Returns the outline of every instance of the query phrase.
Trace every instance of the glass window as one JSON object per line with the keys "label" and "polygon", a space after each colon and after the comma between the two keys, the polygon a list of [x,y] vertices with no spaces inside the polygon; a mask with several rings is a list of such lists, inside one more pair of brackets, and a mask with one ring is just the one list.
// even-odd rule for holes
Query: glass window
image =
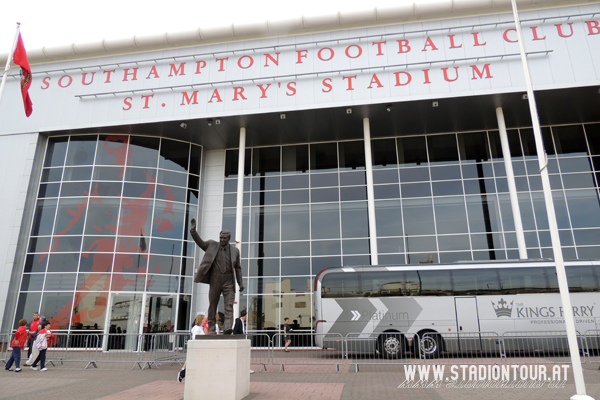
{"label": "glass window", "polygon": [[[312,292],[313,283],[311,277],[282,277],[281,282],[281,293],[295,293]],[[310,308],[309,303],[306,307]]]}
{"label": "glass window", "polygon": [[44,290],[49,291],[73,291],[75,287],[76,273],[71,273],[69,274],[46,274],[46,280]]}
{"label": "glass window", "polygon": [[411,199],[402,201],[402,211],[404,218],[404,223],[405,235],[409,236],[416,235],[420,235],[435,234],[434,220],[433,215],[433,205],[431,199],[421,199],[415,200]]}
{"label": "glass window", "polygon": [[73,293],[59,293],[45,292],[43,296],[40,312],[40,315],[44,315],[50,321],[56,321],[51,326],[52,329],[68,329],[70,323],[72,307]]}
{"label": "glass window", "polygon": [[52,249],[53,252],[78,252],[81,250],[82,236],[55,236],[53,240],[53,244]]}
{"label": "glass window", "polygon": [[337,170],[338,165],[337,152],[337,143],[323,143],[321,144],[312,144],[310,147],[310,170]]}
{"label": "glass window", "polygon": [[202,158],[202,152],[203,148],[199,146],[191,144],[191,152],[190,165],[189,172],[193,174],[199,175],[200,173],[200,169]]}
{"label": "glass window", "polygon": [[34,218],[33,223],[31,235],[33,236],[44,235],[51,235],[56,211],[57,203],[57,199],[50,199],[48,200],[38,200]]}
{"label": "glass window", "polygon": [[300,257],[305,256],[310,256],[310,241],[305,241],[303,242],[281,242],[281,257],[289,257],[296,256]]}
{"label": "glass window", "polygon": [[340,169],[344,170],[348,170],[365,169],[364,141],[353,141],[349,142],[339,142],[339,165]]}
{"label": "glass window", "polygon": [[[377,241],[378,247],[378,251],[380,254],[385,253],[400,253],[404,252],[404,238],[379,238]],[[404,261],[401,262],[404,263]]]}
{"label": "glass window", "polygon": [[309,203],[309,190],[285,190],[281,192],[281,204],[285,204]]}
{"label": "glass window", "polygon": [[466,133],[458,134],[458,139],[461,161],[466,162],[477,162],[486,161],[490,159],[489,147],[486,132],[472,132],[470,133]]}
{"label": "glass window", "polygon": [[79,254],[75,253],[54,253],[50,255],[48,266],[48,272],[76,272],[78,269]]}
{"label": "glass window", "polygon": [[24,272],[45,272],[48,259],[48,254],[30,254],[26,256]]}
{"label": "glass window", "polygon": [[[340,201],[350,201],[367,200],[367,190],[365,186],[357,186],[355,187],[344,187],[340,188]],[[398,186],[394,185],[397,190]]]}
{"label": "glass window", "polygon": [[421,289],[420,296],[450,296],[453,294],[450,276],[450,271],[446,270],[422,270],[418,271],[421,284]]}
{"label": "glass window", "polygon": [[457,180],[455,181],[432,182],[433,196],[440,196],[463,195],[463,188],[462,181]]}
{"label": "glass window", "polygon": [[157,170],[149,168],[135,168],[127,167],[125,175],[125,180],[128,181],[148,183],[152,183],[154,186],[155,179],[157,176]]}
{"label": "glass window", "polygon": [[44,167],[48,167],[63,166],[65,161],[68,143],[68,137],[61,137],[57,138],[50,138],[48,141],[45,160]]}
{"label": "glass window", "polygon": [[95,156],[97,140],[97,136],[85,136],[81,137],[71,137],[67,154],[66,165],[93,165]]}
{"label": "glass window", "polygon": [[252,178],[251,185],[251,191],[277,190],[281,189],[280,188],[280,177],[278,176],[264,177],[266,176],[258,176]]}
{"label": "glass window", "polygon": [[50,245],[51,237],[31,237],[27,251],[31,253],[47,252],[50,251]]}
{"label": "glass window", "polygon": [[149,273],[158,274],[175,275],[179,275],[181,271],[181,257],[175,256],[163,256],[153,255],[148,261],[148,269]]}
{"label": "glass window", "polygon": [[[573,228],[590,228],[600,226],[600,209],[598,197],[598,193],[594,190],[570,190],[565,192],[567,199],[568,209],[570,214],[570,218]],[[559,224],[559,228],[563,228]]]}
{"label": "glass window", "polygon": [[374,185],[374,196],[375,200],[396,199],[400,199],[400,188],[398,184],[394,184],[390,185]]}
{"label": "glass window", "polygon": [[[309,175],[292,175],[290,176],[283,176],[281,181],[282,189],[303,189],[309,187]],[[316,175],[312,176],[316,178]]]}
{"label": "glass window", "polygon": [[311,239],[323,239],[340,238],[340,219],[339,204],[320,204],[311,206]]}
{"label": "glass window", "polygon": [[499,210],[497,200],[495,196],[481,195],[483,196],[466,196],[467,213],[468,217],[470,232],[497,232],[501,231]]}
{"label": "glass window", "polygon": [[88,194],[90,187],[90,182],[89,181],[85,182],[81,182],[63,183],[61,188],[60,197],[68,197],[85,196]]}
{"label": "glass window", "polygon": [[430,183],[415,183],[411,184],[401,184],[401,194],[402,198],[428,197],[431,196],[431,187]]}
{"label": "glass window", "polygon": [[372,158],[373,169],[391,167],[397,167],[397,162],[395,140],[393,139],[381,139],[377,140],[371,140]]}
{"label": "glass window", "polygon": [[402,219],[402,208],[399,200],[390,200],[388,201],[379,201],[375,202],[375,212],[377,231],[377,237],[390,236],[400,236],[403,234]]}
{"label": "glass window", "polygon": [[427,136],[427,144],[429,152],[429,159],[431,164],[449,163],[458,162],[459,160],[456,136],[455,134],[447,134],[443,135]]}
{"label": "glass window", "polygon": [[398,169],[391,169],[389,170],[373,170],[373,178],[374,184],[397,183],[399,182]]}
{"label": "glass window", "polygon": [[180,172],[188,172],[189,156],[189,144],[165,139],[163,138],[161,142],[159,162],[159,168],[167,169]]}
{"label": "glass window", "polygon": [[92,173],[92,167],[91,166],[87,167],[68,167],[64,168],[64,174],[62,178],[63,181],[89,181],[91,177]]}
{"label": "glass window", "polygon": [[350,273],[336,272],[327,274],[322,278],[321,287],[321,294],[322,298],[356,297],[362,297],[362,292],[360,287],[359,274],[355,273]]}
{"label": "glass window", "polygon": [[281,236],[282,240],[306,240],[310,238],[310,232],[309,205],[298,205],[294,206],[281,206]]}
{"label": "glass window", "polygon": [[598,276],[600,269],[598,266],[566,266],[566,272],[570,292],[586,292],[591,291],[595,292],[600,291]]}
{"label": "glass window", "polygon": [[251,207],[251,228],[252,226],[250,241],[254,242],[265,241],[276,241],[280,240],[280,212],[279,207]]}
{"label": "glass window", "polygon": [[362,240],[344,240],[342,243],[343,255],[357,254],[370,254],[370,243],[368,239],[364,239]]}
{"label": "glass window", "polygon": [[470,250],[471,247],[468,235],[442,235],[437,238],[440,251],[455,250]]}
{"label": "glass window", "polygon": [[131,137],[129,147],[128,159],[127,166],[156,167],[158,162],[160,139],[145,137]]}
{"label": "glass window", "polygon": [[99,138],[99,142],[97,149],[95,164],[98,165],[116,165],[124,167],[126,164],[127,150],[129,142],[129,136],[125,135],[112,135],[108,136],[102,135]]}
{"label": "glass window", "polygon": [[342,223],[342,238],[354,238],[367,237],[369,236],[368,223],[368,217],[367,202],[350,202],[348,203],[342,203],[341,219]]}
{"label": "glass window", "polygon": [[590,149],[590,153],[593,155],[600,155],[600,124],[596,124],[586,124],[585,129]]}
{"label": "glass window", "polygon": [[561,155],[562,154],[570,156],[581,155],[587,155],[588,153],[586,141],[582,125],[572,125],[570,126],[562,126],[552,127],[552,131],[554,136],[556,149],[557,154]]}
{"label": "glass window", "polygon": [[437,244],[435,236],[410,236],[406,238],[406,251],[415,252],[437,252]]}
{"label": "glass window", "polygon": [[281,275],[311,275],[310,266],[310,258],[306,257],[296,257],[292,258],[281,258]]}
{"label": "glass window", "polygon": [[468,232],[465,204],[463,197],[435,197],[434,202],[435,214],[437,230],[437,234],[452,233],[464,233]]}
{"label": "glass window", "polygon": [[[526,129],[520,129],[521,138],[522,142],[524,156],[527,158],[537,157],[537,153],[533,130],[531,127]],[[555,153],[554,146],[551,133],[548,127],[541,128],[542,138],[545,150],[548,155],[554,155]]]}
{"label": "glass window", "polygon": [[299,145],[295,146],[282,146],[282,169],[283,173],[299,173],[297,172],[306,173],[308,170],[308,145]]}
{"label": "glass window", "polygon": [[46,168],[42,170],[41,181],[42,182],[58,182],[61,180],[63,173],[63,168],[54,168],[46,169]]}
{"label": "glass window", "polygon": [[418,168],[409,168],[400,170],[400,180],[402,183],[415,182],[429,182],[430,178],[429,169],[428,167],[422,167]]}
{"label": "glass window", "polygon": [[255,148],[254,147],[252,157],[252,173],[254,176],[258,175],[263,176],[268,175],[279,174],[281,169],[280,164],[280,146],[275,147]]}
{"label": "glass window", "polygon": [[468,295],[482,295],[499,294],[500,287],[497,269],[478,269],[458,270],[452,271],[454,294],[455,296]]}
{"label": "glass window", "polygon": [[73,304],[73,313],[71,329],[74,330],[78,329],[89,330],[103,330],[105,322],[108,297],[108,293],[92,292],[88,293],[76,293]]}
{"label": "glass window", "polygon": [[256,259],[249,259],[249,276],[278,276],[280,272],[279,263],[279,259],[267,259],[260,258]]}
{"label": "glass window", "polygon": [[507,268],[499,269],[500,279],[501,294],[516,294],[548,292],[552,291],[551,289],[547,268],[540,268],[526,267],[524,268]]}
{"label": "glass window", "polygon": [[419,137],[397,138],[397,144],[399,163],[401,167],[416,166],[424,164],[426,165],[428,160],[427,155],[427,149],[424,136]]}
{"label": "glass window", "polygon": [[20,293],[19,296],[15,315],[16,315],[13,326],[13,329],[17,329],[19,326],[19,320],[24,317],[28,319],[32,316],[34,312],[40,312],[40,302],[42,294],[41,292],[35,292],[31,293]]}
{"label": "glass window", "polygon": [[124,168],[114,167],[101,167],[95,166],[93,174],[93,179],[100,181],[122,181],[124,173]]}
{"label": "glass window", "polygon": [[45,276],[45,274],[23,274],[21,286],[21,291],[41,291],[43,287]]}

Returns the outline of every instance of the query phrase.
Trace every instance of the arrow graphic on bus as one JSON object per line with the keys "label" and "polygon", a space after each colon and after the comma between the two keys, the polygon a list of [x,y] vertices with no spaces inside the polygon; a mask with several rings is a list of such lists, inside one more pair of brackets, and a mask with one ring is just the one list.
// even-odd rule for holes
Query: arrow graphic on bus
{"label": "arrow graphic on bus", "polygon": [[356,310],[351,310],[351,312],[353,315],[351,321],[355,321],[359,319],[361,316],[360,312],[359,312]]}

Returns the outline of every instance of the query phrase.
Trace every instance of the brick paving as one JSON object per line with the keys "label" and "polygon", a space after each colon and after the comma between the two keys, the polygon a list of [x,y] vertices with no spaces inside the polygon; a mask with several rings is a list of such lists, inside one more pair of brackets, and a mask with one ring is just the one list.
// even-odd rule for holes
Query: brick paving
{"label": "brick paving", "polygon": [[[279,365],[267,365],[265,370],[259,372],[259,367],[253,366],[256,371],[251,377],[250,395],[244,400],[304,399],[309,400],[382,400],[392,399],[429,400],[479,400],[524,399],[528,400],[565,399],[576,393],[571,375],[564,388],[550,388],[546,387],[528,389],[518,388],[449,388],[444,381],[438,388],[397,388],[405,379],[403,365],[361,365],[360,372],[356,373],[353,366],[341,365],[338,373],[333,365],[286,365],[283,372],[279,372]],[[103,363],[96,368],[84,369],[84,363],[50,365],[47,372],[34,371],[25,367],[21,373],[0,371],[0,399],[39,399],[42,392],[44,400],[94,399],[109,400],[178,400],[183,399],[184,385],[177,382],[176,377],[180,365],[163,365],[159,368],[143,369],[131,369],[131,365]],[[584,371],[588,395],[600,400],[600,372],[597,364],[585,364]],[[461,360],[461,364],[466,364],[465,360]],[[445,378],[451,375],[446,373]]]}

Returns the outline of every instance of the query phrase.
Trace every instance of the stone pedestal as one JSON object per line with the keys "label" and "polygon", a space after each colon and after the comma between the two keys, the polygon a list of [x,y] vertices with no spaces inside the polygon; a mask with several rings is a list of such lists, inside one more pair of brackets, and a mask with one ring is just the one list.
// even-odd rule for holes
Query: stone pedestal
{"label": "stone pedestal", "polygon": [[233,338],[228,340],[204,338],[200,335],[198,340],[188,340],[186,375],[185,380],[184,400],[218,399],[223,400],[241,400],[250,393],[250,340]]}

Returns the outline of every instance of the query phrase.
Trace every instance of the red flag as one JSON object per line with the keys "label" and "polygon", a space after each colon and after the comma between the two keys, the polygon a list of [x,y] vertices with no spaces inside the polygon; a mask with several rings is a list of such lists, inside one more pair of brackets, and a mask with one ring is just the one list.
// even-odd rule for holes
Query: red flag
{"label": "red flag", "polygon": [[14,63],[21,67],[21,89],[25,110],[26,116],[29,117],[32,112],[32,102],[29,95],[28,91],[31,84],[31,69],[28,61],[27,56],[20,33],[19,33],[17,45],[13,57]]}

